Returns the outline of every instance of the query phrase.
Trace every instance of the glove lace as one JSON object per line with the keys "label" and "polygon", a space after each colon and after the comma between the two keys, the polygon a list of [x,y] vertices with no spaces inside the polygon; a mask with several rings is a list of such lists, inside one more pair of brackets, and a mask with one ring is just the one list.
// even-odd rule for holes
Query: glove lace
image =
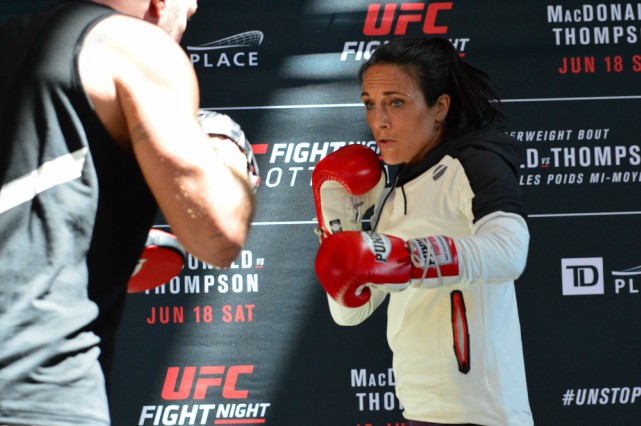
{"label": "glove lace", "polygon": [[361,208],[364,204],[364,203],[359,196],[355,195],[354,196],[350,196],[350,200],[351,206],[354,210],[354,216],[351,222],[357,224],[361,222],[363,217],[364,213]]}
{"label": "glove lace", "polygon": [[420,280],[419,287],[422,286],[426,278],[428,271],[431,267],[435,268],[439,284],[442,288],[443,282],[440,266],[432,245],[426,238],[421,238],[419,239],[414,239],[410,240],[411,253],[410,258],[414,266],[424,269],[423,270]]}
{"label": "glove lace", "polygon": [[318,226],[314,228],[313,232],[318,236],[319,240],[319,244],[321,244],[323,240],[324,237],[326,236],[322,229]]}

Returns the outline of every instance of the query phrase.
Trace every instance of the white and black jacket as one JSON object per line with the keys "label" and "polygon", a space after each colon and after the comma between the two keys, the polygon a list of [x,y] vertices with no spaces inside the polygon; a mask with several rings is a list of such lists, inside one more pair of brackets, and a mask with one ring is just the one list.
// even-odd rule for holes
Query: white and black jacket
{"label": "white and black jacket", "polygon": [[[533,421],[529,406],[514,281],[523,271],[526,263],[529,241],[526,213],[518,181],[521,148],[514,139],[495,129],[454,131],[417,163],[401,167],[392,186],[377,209],[374,231],[406,239],[443,235],[453,239],[458,253],[459,279],[440,285],[422,286],[415,282],[403,292],[389,293],[387,337],[394,355],[393,367],[396,378],[396,391],[408,419],[448,423],[471,423],[487,425],[532,425]],[[342,325],[356,325],[365,320],[384,301],[388,293],[372,287],[372,297],[365,306],[354,309],[346,308],[329,299],[330,310],[335,321]]]}

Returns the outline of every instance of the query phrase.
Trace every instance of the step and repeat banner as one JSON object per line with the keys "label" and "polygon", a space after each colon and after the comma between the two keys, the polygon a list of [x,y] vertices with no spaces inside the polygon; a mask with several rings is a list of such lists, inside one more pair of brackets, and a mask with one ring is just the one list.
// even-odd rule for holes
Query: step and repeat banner
{"label": "step and repeat banner", "polygon": [[[636,425],[641,423],[641,87],[641,2],[488,0],[418,1],[335,0],[202,0],[182,42],[201,83],[201,107],[226,113],[241,124],[258,158],[263,181],[257,193],[258,208],[247,245],[230,269],[218,270],[190,256],[180,276],[154,291],[130,295],[119,339],[112,398],[113,425],[403,426],[402,408],[395,396],[391,355],[385,339],[385,308],[358,327],[340,327],[333,323],[312,266],[319,241],[314,234],[315,212],[310,182],[313,167],[322,157],[347,144],[363,144],[377,150],[364,118],[357,75],[359,64],[379,45],[397,36],[440,36],[449,38],[466,61],[488,72],[496,82],[508,120],[504,129],[524,146],[520,181],[530,214],[531,245],[527,268],[516,284],[530,398],[536,425]],[[43,1],[9,2],[3,7],[2,16],[43,5]],[[166,227],[161,217],[156,226]]]}

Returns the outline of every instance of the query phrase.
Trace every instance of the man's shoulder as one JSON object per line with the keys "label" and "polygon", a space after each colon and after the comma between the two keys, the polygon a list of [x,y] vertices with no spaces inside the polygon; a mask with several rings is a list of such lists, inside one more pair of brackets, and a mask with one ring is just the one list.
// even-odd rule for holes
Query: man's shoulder
{"label": "man's shoulder", "polygon": [[109,16],[98,23],[88,32],[82,47],[82,53],[111,69],[115,74],[125,78],[132,72],[138,74],[142,72],[146,79],[160,73],[170,79],[176,74],[184,74],[188,60],[182,48],[164,31],[157,26],[133,17],[118,14]]}

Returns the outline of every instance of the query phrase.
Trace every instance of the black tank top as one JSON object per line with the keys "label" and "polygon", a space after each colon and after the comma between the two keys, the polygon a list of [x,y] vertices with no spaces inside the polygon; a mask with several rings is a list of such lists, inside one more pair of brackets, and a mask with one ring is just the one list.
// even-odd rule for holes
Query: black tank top
{"label": "black tank top", "polygon": [[0,422],[47,423],[57,420],[82,425],[109,424],[102,377],[98,361],[98,334],[103,340],[104,367],[108,374],[114,334],[122,313],[127,282],[143,248],[147,233],[157,213],[157,207],[134,158],[121,150],[100,122],[81,86],[77,68],[77,54],[87,31],[98,21],[115,13],[109,8],[89,2],[70,1],[42,12],[11,21],[0,28],[0,242]]}

